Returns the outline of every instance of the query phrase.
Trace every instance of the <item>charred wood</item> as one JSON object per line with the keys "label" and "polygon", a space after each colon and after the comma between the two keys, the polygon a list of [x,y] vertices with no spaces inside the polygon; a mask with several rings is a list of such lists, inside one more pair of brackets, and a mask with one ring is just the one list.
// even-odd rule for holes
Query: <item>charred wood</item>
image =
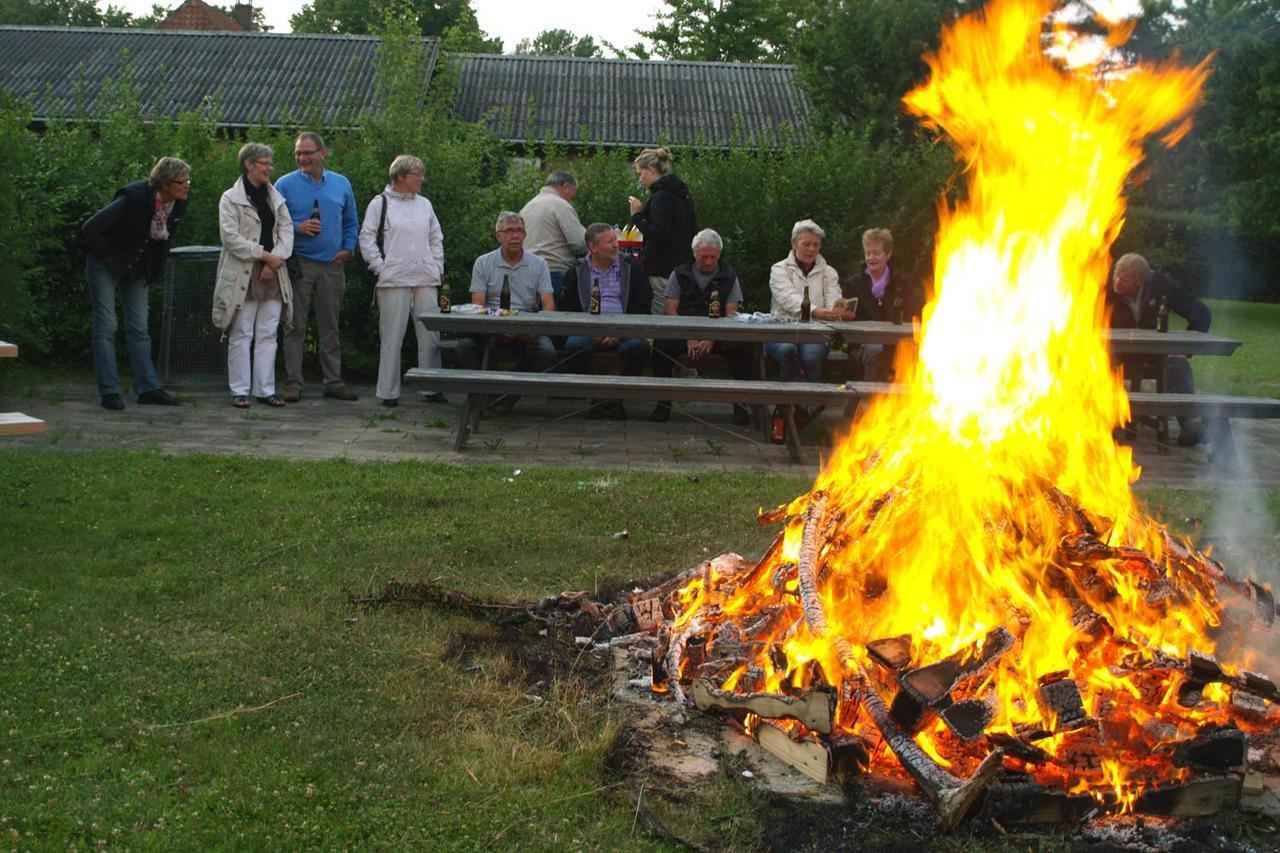
{"label": "charred wood", "polygon": [[1185,817],[1206,816],[1238,804],[1242,786],[1241,777],[1234,775],[1201,777],[1183,784],[1148,790],[1138,796],[1134,805],[1135,811],[1142,814],[1173,817]]}
{"label": "charred wood", "polygon": [[871,659],[881,666],[892,672],[897,673],[904,669],[910,664],[912,651],[911,636],[903,635],[875,640],[867,644],[866,649]]}
{"label": "charred wood", "polygon": [[994,711],[988,703],[980,699],[967,698],[950,705],[941,711],[940,715],[952,733],[965,742],[970,742],[978,738],[994,718]]}
{"label": "charred wood", "polygon": [[1012,778],[992,786],[985,813],[1005,823],[1022,824],[1051,823],[1073,823],[1086,819],[1097,807],[1097,802],[1087,795],[1070,795],[1065,792],[1047,789],[1028,777],[1008,773]]}
{"label": "charred wood", "polygon": [[1036,694],[1041,707],[1042,714],[1050,729],[1057,731],[1067,731],[1078,727],[1086,721],[1087,717],[1078,685],[1064,670],[1044,676],[1039,681],[1040,685]]}
{"label": "charred wood", "polygon": [[813,736],[794,738],[780,726],[770,720],[762,719],[755,733],[757,742],[766,750],[807,776],[822,784],[828,783],[831,762],[827,747]]}
{"label": "charred wood", "polygon": [[1004,732],[996,732],[987,735],[986,739],[990,749],[1000,748],[1009,756],[1028,764],[1046,764],[1052,760],[1052,756],[1047,752],[1022,739]]}
{"label": "charred wood", "polygon": [[937,663],[906,671],[899,675],[899,684],[921,704],[937,707],[949,704],[949,694],[961,680],[982,674],[1002,655],[1014,646],[1015,639],[1011,633],[1001,625],[987,633],[979,653],[971,656],[970,650],[963,650]]}
{"label": "charred wood", "polygon": [[1175,766],[1207,770],[1220,770],[1241,767],[1245,764],[1247,741],[1244,732],[1232,725],[1206,727],[1193,739],[1175,745],[1172,758]]}
{"label": "charred wood", "polygon": [[825,734],[832,733],[836,704],[835,692],[827,688],[817,688],[799,697],[770,693],[744,693],[724,691],[701,679],[692,683],[690,690],[695,706],[702,711],[713,710],[754,713],[763,718],[786,718],[798,720],[808,729]]}

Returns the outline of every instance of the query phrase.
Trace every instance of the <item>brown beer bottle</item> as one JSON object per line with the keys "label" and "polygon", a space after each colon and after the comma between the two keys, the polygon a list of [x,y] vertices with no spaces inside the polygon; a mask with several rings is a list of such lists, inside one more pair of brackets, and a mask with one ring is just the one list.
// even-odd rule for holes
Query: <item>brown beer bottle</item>
{"label": "brown beer bottle", "polygon": [[320,212],[318,199],[314,199],[310,215],[310,220],[320,221]]}
{"label": "brown beer bottle", "polygon": [[713,284],[708,295],[708,316],[712,318],[720,318],[722,311],[720,290],[718,286]]}
{"label": "brown beer bottle", "polygon": [[441,313],[450,313],[451,309],[451,303],[447,287],[442,284],[439,289],[438,305]]}
{"label": "brown beer bottle", "polygon": [[601,312],[601,291],[599,278],[598,277],[593,280],[590,296],[589,313],[593,315],[599,315]]}
{"label": "brown beer bottle", "polygon": [[809,289],[807,285],[804,289],[800,310],[800,322],[809,322],[811,318],[811,303]]}
{"label": "brown beer bottle", "polygon": [[1163,333],[1169,331],[1169,313],[1168,296],[1163,296],[1160,301],[1157,314],[1156,326],[1156,330]]}

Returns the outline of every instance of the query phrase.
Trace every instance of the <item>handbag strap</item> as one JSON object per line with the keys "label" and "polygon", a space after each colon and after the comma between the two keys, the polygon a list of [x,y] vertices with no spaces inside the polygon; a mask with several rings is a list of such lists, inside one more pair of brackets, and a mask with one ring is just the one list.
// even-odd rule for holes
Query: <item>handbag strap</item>
{"label": "handbag strap", "polygon": [[382,252],[384,243],[384,236],[387,208],[387,197],[385,191],[379,194],[383,201],[382,209],[380,215],[379,224],[376,236],[376,244],[380,252]]}

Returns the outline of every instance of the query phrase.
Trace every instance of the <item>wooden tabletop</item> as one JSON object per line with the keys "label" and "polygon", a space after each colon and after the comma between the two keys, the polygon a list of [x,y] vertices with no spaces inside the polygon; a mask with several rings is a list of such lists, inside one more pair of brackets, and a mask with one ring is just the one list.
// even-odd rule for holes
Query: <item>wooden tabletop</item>
{"label": "wooden tabletop", "polygon": [[0,358],[16,358],[18,355],[18,349],[17,345],[4,341],[0,341]]}
{"label": "wooden tabletop", "polygon": [[[571,335],[684,339],[705,339],[721,341],[770,342],[822,342],[832,335],[839,335],[848,343],[891,344],[914,337],[916,325],[871,321],[816,321],[805,323],[760,323],[692,316],[622,314],[592,315],[576,312],[539,312],[519,312],[508,316],[451,312],[447,314],[425,313],[418,316],[427,329],[462,334],[502,334],[567,336]],[[1106,333],[1111,351],[1118,355],[1230,355],[1241,345],[1240,341],[1194,331],[1171,331],[1163,333],[1144,329],[1112,329]]]}
{"label": "wooden tabletop", "polygon": [[424,313],[417,316],[427,329],[462,334],[505,334],[561,336],[581,335],[593,337],[629,337],[758,342],[824,342],[833,331],[824,323],[761,323],[737,321],[727,318],[712,319],[708,317],[628,314],[609,314],[593,315],[577,312],[540,311],[519,313],[506,316],[451,312],[446,314]]}

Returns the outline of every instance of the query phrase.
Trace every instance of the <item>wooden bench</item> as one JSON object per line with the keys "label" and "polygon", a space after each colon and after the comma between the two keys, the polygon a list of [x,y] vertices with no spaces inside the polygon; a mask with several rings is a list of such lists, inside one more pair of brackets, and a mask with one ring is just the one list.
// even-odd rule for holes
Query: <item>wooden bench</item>
{"label": "wooden bench", "polygon": [[464,449],[476,425],[487,395],[540,395],[592,399],[625,400],[664,400],[738,404],[752,406],[782,405],[787,419],[786,440],[792,459],[801,459],[798,432],[794,419],[794,407],[824,405],[854,406],[863,396],[894,387],[877,383],[848,383],[844,385],[767,381],[747,381],[701,378],[670,378],[518,372],[486,370],[445,370],[413,368],[405,373],[405,382],[420,382],[437,391],[465,393],[467,401],[455,435],[455,451]]}
{"label": "wooden bench", "polygon": [[[792,459],[801,459],[794,414],[794,406],[840,406],[850,409],[866,397],[904,392],[904,386],[875,382],[848,382],[841,385],[818,383],[668,378],[518,372],[483,370],[443,370],[412,368],[405,373],[405,381],[426,383],[434,390],[467,394],[467,401],[455,435],[455,450],[463,450],[479,419],[486,395],[533,395],[612,400],[664,400],[739,404],[756,406],[783,405],[787,421],[787,443]],[[1231,418],[1280,419],[1280,399],[1204,394],[1176,394],[1132,392],[1128,396],[1133,417],[1200,417],[1206,421],[1214,447],[1215,464],[1226,470],[1238,470],[1238,462],[1229,422]]]}
{"label": "wooden bench", "polygon": [[[0,436],[13,436],[39,434],[45,429],[45,421],[17,412],[0,413]],[[14,344],[4,341],[0,341],[0,358],[16,358],[18,354],[18,347]]]}

